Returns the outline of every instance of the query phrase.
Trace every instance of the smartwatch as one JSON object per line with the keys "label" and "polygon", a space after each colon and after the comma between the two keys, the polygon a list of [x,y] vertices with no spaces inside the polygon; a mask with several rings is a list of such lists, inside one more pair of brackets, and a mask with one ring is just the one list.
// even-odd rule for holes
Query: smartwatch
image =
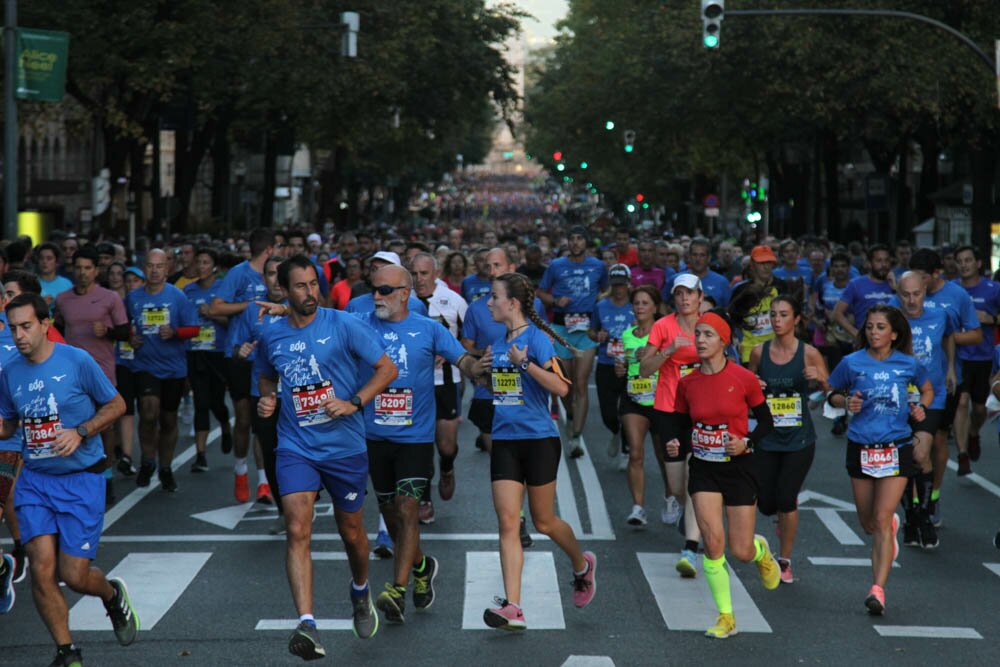
{"label": "smartwatch", "polygon": [[361,398],[356,394],[351,397],[349,402],[359,411],[363,408],[363,402]]}
{"label": "smartwatch", "polygon": [[85,425],[81,423],[76,429],[77,434],[82,438],[87,438],[89,434],[89,431]]}
{"label": "smartwatch", "polygon": [[520,366],[521,371],[526,372],[527,372],[530,362],[526,357],[521,363]]}

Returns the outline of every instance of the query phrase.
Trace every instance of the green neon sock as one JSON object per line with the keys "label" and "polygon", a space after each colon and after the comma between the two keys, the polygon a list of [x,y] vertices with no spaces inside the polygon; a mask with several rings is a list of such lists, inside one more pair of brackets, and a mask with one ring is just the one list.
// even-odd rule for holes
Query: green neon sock
{"label": "green neon sock", "polygon": [[931,500],[932,502],[936,502],[939,500],[940,496],[940,489],[933,489],[931,492]]}
{"label": "green neon sock", "polygon": [[714,560],[703,554],[703,571],[714,600],[720,613],[733,614],[730,585],[730,579],[724,556]]}
{"label": "green neon sock", "polygon": [[754,537],[754,544],[756,551],[753,562],[759,562],[766,556],[767,551],[760,538]]}
{"label": "green neon sock", "polygon": [[417,574],[421,574],[425,571],[426,565],[426,556],[424,556],[421,561],[419,565],[413,567],[413,572]]}
{"label": "green neon sock", "polygon": [[520,512],[520,518],[523,519],[525,518],[525,514],[523,508]]}

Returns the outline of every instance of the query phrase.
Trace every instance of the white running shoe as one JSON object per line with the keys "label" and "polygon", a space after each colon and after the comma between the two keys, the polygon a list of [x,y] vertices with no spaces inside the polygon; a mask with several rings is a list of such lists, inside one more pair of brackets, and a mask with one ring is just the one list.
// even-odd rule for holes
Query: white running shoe
{"label": "white running shoe", "polygon": [[612,458],[621,452],[621,432],[612,435],[610,439],[609,439],[607,452],[609,458]]}
{"label": "white running shoe", "polygon": [[634,505],[626,521],[630,526],[643,527],[647,525],[647,514],[643,507],[639,505]]}
{"label": "white running shoe", "polygon": [[675,496],[671,495],[665,497],[665,503],[661,515],[661,520],[664,524],[671,525],[677,524],[680,520],[683,508],[677,500]]}
{"label": "white running shoe", "polygon": [[623,472],[627,470],[629,462],[629,454],[622,452],[624,453],[619,454],[617,468],[619,472]]}

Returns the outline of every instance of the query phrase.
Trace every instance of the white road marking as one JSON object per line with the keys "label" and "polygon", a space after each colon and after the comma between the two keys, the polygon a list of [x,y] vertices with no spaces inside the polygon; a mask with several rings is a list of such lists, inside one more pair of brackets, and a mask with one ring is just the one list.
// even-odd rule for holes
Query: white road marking
{"label": "white road marking", "polygon": [[[674,564],[681,554],[675,553],[636,553],[640,566],[652,592],[666,626],[671,630],[703,632],[715,622],[718,612],[708,586],[701,576],[694,579],[684,579],[674,570]],[[772,633],[771,628],[733,570],[729,569],[734,614],[739,632]]]}
{"label": "white road marking", "polygon": [[1000,576],[1000,563],[983,563],[984,567],[985,567],[998,576]]}
{"label": "white road marking", "polygon": [[598,478],[593,462],[592,456],[581,435],[581,443],[586,453],[576,461],[587,506],[591,529],[589,536],[604,539],[614,539],[614,533],[602,490],[602,486]]}
{"label": "white road marking", "polygon": [[838,542],[842,545],[857,546],[864,545],[864,541],[857,535],[839,515],[838,510],[822,508],[814,510],[817,516]]}
{"label": "white road marking", "polygon": [[190,515],[191,517],[214,525],[223,528],[231,530],[235,528],[238,523],[243,520],[247,512],[254,507],[255,501],[229,506]]}
{"label": "white road marking", "polygon": [[[260,619],[257,623],[254,629],[258,631],[282,631],[289,632],[295,629],[299,622],[297,619]],[[315,619],[318,631],[349,631],[353,630],[353,621],[350,619]]]}
{"label": "white road marking", "polygon": [[[985,490],[997,497],[1000,498],[1000,486],[988,480],[976,473],[972,473],[962,478],[968,480],[978,485]],[[949,459],[947,463],[948,468],[957,471],[958,467],[956,461]]]}
{"label": "white road marking", "polygon": [[918,638],[951,639],[984,639],[974,628],[958,627],[914,626],[880,625],[872,626],[880,636],[887,637]]}
{"label": "white road marking", "polygon": [[800,492],[798,496],[798,501],[799,509],[817,509],[813,507],[801,507],[811,500],[825,503],[839,510],[855,512],[856,508],[853,504],[828,495],[806,489]]}
{"label": "white road marking", "polygon": [[[854,558],[810,556],[808,558],[811,564],[819,566],[835,566],[858,567],[871,567],[871,560],[868,558]],[[899,563],[894,561],[892,567],[896,568],[900,567]]]}
{"label": "white road marking", "polygon": [[[264,542],[269,541],[282,542],[286,539],[284,535],[254,534],[207,534],[151,535],[106,535],[101,537],[101,544],[120,543],[132,543],[203,542],[209,543],[214,542]],[[421,541],[439,541],[460,542],[464,541],[481,542],[498,542],[498,533],[421,533]],[[314,533],[311,537],[311,541],[342,541],[338,533]],[[550,539],[544,535],[532,533],[534,541],[547,541]],[[1,545],[9,545],[13,543],[8,538],[0,541]],[[592,539],[586,535],[577,535],[581,541]],[[370,541],[374,541],[377,535],[373,533],[369,535]]]}
{"label": "white road marking", "polygon": [[[311,552],[312,561],[347,561],[348,559],[346,552],[339,551],[335,552],[320,552],[315,551]],[[369,555],[369,560],[379,560],[379,558],[371,551]]]}
{"label": "white road marking", "polygon": [[583,536],[583,531],[576,502],[576,497],[565,456],[561,456],[558,464],[556,493],[557,497],[557,513],[573,530],[574,534],[579,537]]}
{"label": "white road marking", "polygon": [[[106,576],[122,578],[128,587],[129,595],[143,631],[152,630],[182,594],[212,555],[212,553],[174,552],[157,553],[130,553]],[[70,629],[74,631],[111,631],[111,625],[100,598],[86,596],[78,601],[70,610]]]}
{"label": "white road marking", "polygon": [[[522,593],[521,604],[529,628],[539,630],[566,629],[560,593],[552,551],[530,551],[524,553],[524,565],[522,575]],[[466,552],[465,591],[462,626],[462,630],[490,630],[483,621],[483,613],[486,608],[493,606],[493,597],[504,595],[499,552]]]}
{"label": "white road marking", "polygon": [[571,655],[567,660],[562,663],[561,667],[615,667],[615,664],[611,658],[607,656],[587,656]]}

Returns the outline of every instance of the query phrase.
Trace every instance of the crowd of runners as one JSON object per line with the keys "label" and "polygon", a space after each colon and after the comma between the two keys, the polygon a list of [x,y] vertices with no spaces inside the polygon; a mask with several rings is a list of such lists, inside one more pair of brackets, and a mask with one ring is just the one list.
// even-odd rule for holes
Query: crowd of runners
{"label": "crowd of runners", "polygon": [[[504,589],[482,615],[489,627],[524,631],[531,611],[520,608],[523,550],[533,545],[528,522],[565,552],[572,574],[572,603],[585,608],[596,595],[597,560],[555,511],[559,460],[606,453],[623,472],[633,506],[622,524],[641,530],[655,515],[684,534],[676,576],[705,579],[719,612],[707,635],[721,639],[737,633],[725,554],[756,566],[766,589],[792,583],[799,492],[810,470],[820,429],[844,439],[845,465],[861,525],[872,540],[872,582],[862,601],[870,614],[886,613],[886,582],[900,545],[936,549],[950,441],[957,447],[958,476],[968,475],[981,453],[980,433],[998,396],[1000,290],[977,247],[913,248],[908,244],[838,247],[821,238],[740,240],[664,235],[654,226],[617,224],[609,217],[577,215],[583,225],[554,215],[563,205],[515,180],[496,178],[457,194],[417,200],[418,222],[351,231],[263,228],[229,238],[192,237],[151,245],[139,254],[116,243],[66,235],[41,243],[23,237],[0,245],[0,507],[13,545],[0,559],[0,614],[11,611],[18,584],[28,575],[36,606],[58,649],[53,665],[83,664],[69,631],[67,604],[58,586],[102,598],[120,644],[133,643],[140,625],[125,584],[94,567],[105,510],[129,484],[183,494],[184,476],[232,465],[233,501],[275,504],[279,513],[269,532],[286,535],[288,582],[299,618],[288,649],[305,660],[325,656],[313,613],[311,539],[317,496],[328,493],[351,568],[354,632],[361,639],[434,604],[439,562],[421,543],[421,531],[453,496],[461,477],[459,422],[466,417],[478,431],[474,446],[488,452]],[[584,446],[592,381],[608,445]],[[191,429],[198,453],[187,472],[172,465],[180,429]],[[368,581],[369,551],[394,561],[393,578],[376,591]],[[777,550],[756,530],[757,510],[776,521]],[[361,510],[370,484],[379,509],[378,525]],[[661,475],[646,483],[647,439]],[[220,430],[218,451],[208,449],[213,417]],[[178,417],[191,405],[192,423]]]}

